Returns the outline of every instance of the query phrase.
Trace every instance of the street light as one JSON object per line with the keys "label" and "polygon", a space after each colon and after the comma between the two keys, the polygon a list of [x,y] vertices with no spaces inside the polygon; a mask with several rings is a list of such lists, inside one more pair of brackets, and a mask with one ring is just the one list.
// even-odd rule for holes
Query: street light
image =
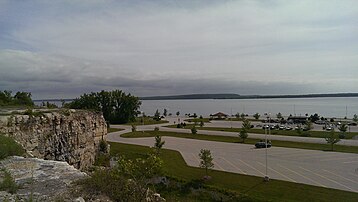
{"label": "street light", "polygon": [[[267,146],[268,142],[267,137],[267,131],[265,128],[265,153],[266,169],[265,174],[264,181],[268,182],[269,181],[268,170],[268,166],[267,151]],[[270,114],[271,113],[268,113],[268,117],[267,117],[269,121],[269,123],[271,123]],[[268,132],[270,136],[271,124],[269,124],[268,131]]]}

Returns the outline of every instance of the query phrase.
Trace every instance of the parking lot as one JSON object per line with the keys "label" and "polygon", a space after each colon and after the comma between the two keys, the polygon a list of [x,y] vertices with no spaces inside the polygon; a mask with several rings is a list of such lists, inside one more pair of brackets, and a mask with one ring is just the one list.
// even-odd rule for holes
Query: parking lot
{"label": "parking lot", "polygon": [[[358,192],[358,155],[356,154],[297,149],[276,147],[273,146],[267,150],[268,167],[267,173],[270,178],[331,188],[355,192]],[[183,156],[188,165],[198,167],[200,161],[198,155],[202,148],[210,149],[214,158],[215,169],[225,171],[264,177],[266,174],[266,154],[265,149],[256,149],[251,145],[205,141],[170,137],[162,137],[166,142],[163,147],[179,151]],[[154,138],[122,138],[118,135],[110,134],[107,140],[117,142],[153,146]]]}

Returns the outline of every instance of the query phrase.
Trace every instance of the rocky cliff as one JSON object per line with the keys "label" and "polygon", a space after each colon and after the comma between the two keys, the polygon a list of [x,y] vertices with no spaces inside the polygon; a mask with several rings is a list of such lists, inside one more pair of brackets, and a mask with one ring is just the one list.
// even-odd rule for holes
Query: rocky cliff
{"label": "rocky cliff", "polygon": [[95,158],[99,151],[101,140],[106,140],[107,128],[106,123],[103,117],[100,113],[87,111],[73,110],[57,110],[55,111],[30,111],[0,117],[0,132],[14,139],[24,147],[31,156],[48,160],[52,160],[65,161],[79,169],[83,169],[93,165]]}

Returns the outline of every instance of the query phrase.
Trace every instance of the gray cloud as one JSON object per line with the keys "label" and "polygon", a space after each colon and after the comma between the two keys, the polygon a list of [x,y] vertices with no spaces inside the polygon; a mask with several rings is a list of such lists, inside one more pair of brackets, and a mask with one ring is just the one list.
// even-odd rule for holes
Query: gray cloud
{"label": "gray cloud", "polygon": [[81,1],[60,1],[53,3],[35,1],[30,4],[7,1],[3,2],[1,14],[0,26],[0,89],[22,90],[27,89],[33,92],[35,97],[72,97],[84,92],[119,88],[140,96],[191,93],[216,93],[229,92],[243,94],[283,94],[341,92],[356,91],[358,70],[357,66],[358,62],[358,21],[358,4],[355,0],[342,2],[318,1],[223,1],[92,1],[85,4]]}

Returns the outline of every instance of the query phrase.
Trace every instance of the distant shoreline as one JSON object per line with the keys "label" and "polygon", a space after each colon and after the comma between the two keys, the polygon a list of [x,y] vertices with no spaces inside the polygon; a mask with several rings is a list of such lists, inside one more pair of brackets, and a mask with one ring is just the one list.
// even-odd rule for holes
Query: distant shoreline
{"label": "distant shoreline", "polygon": [[[327,98],[332,97],[330,98],[339,97],[358,97],[358,93],[336,93],[332,94],[313,94],[291,95],[250,95],[228,94],[193,94],[181,95],[163,96],[159,96],[141,97],[138,99],[143,100],[186,100],[213,99],[269,99],[292,98]],[[66,103],[69,102],[73,101],[75,99],[38,99],[32,101],[37,102],[58,102],[65,101]]]}
{"label": "distant shoreline", "polygon": [[175,100],[202,99],[269,99],[290,98],[316,98],[337,97],[358,97],[358,93],[336,93],[332,94],[314,94],[292,95],[249,95],[227,94],[192,94],[184,95],[162,96],[141,97],[140,100]]}

